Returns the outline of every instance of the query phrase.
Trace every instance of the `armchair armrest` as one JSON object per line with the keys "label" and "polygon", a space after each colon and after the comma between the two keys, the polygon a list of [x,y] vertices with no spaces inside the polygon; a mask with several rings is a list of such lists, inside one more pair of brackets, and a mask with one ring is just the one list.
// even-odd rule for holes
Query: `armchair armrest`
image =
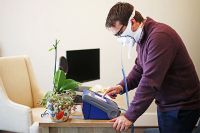
{"label": "armchair armrest", "polygon": [[32,118],[31,111],[30,107],[19,104],[14,102],[9,99],[4,88],[1,78],[0,79],[0,121],[0,130],[12,131],[17,132],[29,132],[29,127],[31,126],[32,122]]}

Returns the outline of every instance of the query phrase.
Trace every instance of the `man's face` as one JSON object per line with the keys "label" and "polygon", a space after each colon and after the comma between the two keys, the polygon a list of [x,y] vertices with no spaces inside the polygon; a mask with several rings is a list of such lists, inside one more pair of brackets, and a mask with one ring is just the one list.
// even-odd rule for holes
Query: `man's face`
{"label": "man's face", "polygon": [[114,26],[109,28],[108,30],[112,32],[114,34],[112,35],[119,36],[125,31],[126,27],[126,26],[123,25],[118,21],[117,20]]}
{"label": "man's face", "polygon": [[[113,26],[107,29],[113,33],[113,35],[114,35],[118,37],[120,37],[120,36],[125,30],[127,26],[123,25],[118,21],[116,21],[114,26]],[[132,19],[130,20],[132,23],[131,29],[133,32],[136,31],[140,24],[141,23],[136,22],[135,19]]]}

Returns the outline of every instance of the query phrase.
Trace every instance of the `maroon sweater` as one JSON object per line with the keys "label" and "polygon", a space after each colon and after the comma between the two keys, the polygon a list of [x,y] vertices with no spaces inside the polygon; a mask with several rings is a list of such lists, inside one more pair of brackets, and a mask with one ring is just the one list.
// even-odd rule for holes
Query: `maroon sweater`
{"label": "maroon sweater", "polygon": [[[125,114],[126,117],[133,122],[135,122],[137,118],[145,112],[155,98],[157,106],[159,111],[168,111],[178,109],[195,109],[200,108],[200,83],[193,63],[189,55],[183,42],[179,36],[172,28],[165,24],[157,22],[148,17],[144,26],[144,35],[141,40],[137,45],[137,57],[135,61],[135,65],[130,72],[127,77],[127,82],[129,90],[133,89],[137,87],[135,95],[128,109]],[[119,84],[124,87],[123,79]]]}

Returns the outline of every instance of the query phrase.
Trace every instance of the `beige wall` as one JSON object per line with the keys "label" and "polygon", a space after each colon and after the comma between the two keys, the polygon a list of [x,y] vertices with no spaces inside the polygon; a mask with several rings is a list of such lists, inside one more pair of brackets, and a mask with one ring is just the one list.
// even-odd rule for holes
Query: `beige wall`
{"label": "beige wall", "polygon": [[[26,54],[30,56],[37,79],[41,87],[45,90],[52,89],[52,81],[54,54],[47,51],[48,49],[54,41],[57,38],[61,40],[61,44],[58,51],[59,55],[65,55],[65,50],[76,49],[97,48],[101,48],[101,79],[93,82],[86,83],[86,85],[91,85],[100,84],[103,86],[107,86],[116,84],[122,78],[120,64],[120,46],[112,35],[104,27],[106,16],[111,6],[117,2],[116,0],[0,0],[0,42],[1,56],[5,56]],[[134,0],[126,0],[132,3],[145,16],[149,16],[159,21],[166,23],[174,28],[180,35],[185,43],[195,65],[199,76],[200,74],[200,52],[198,51],[200,48],[199,41],[200,43],[200,7],[199,9],[200,1],[198,0]],[[124,54],[123,57],[126,70],[126,74],[130,70],[133,64],[136,53],[133,48],[132,59],[128,60]],[[147,112],[155,112],[155,107],[153,106]]]}

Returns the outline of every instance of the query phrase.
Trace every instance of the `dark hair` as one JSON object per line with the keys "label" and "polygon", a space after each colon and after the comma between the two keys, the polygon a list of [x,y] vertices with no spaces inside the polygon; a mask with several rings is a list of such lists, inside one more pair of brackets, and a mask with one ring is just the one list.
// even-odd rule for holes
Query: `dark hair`
{"label": "dark hair", "polygon": [[[132,5],[128,3],[123,2],[119,2],[113,6],[110,10],[107,17],[105,27],[108,28],[115,26],[116,21],[118,21],[123,25],[127,26],[128,22],[129,19],[134,9],[133,5]],[[141,12],[135,11],[135,15],[134,18],[136,21],[141,23],[144,19],[140,13]]]}

